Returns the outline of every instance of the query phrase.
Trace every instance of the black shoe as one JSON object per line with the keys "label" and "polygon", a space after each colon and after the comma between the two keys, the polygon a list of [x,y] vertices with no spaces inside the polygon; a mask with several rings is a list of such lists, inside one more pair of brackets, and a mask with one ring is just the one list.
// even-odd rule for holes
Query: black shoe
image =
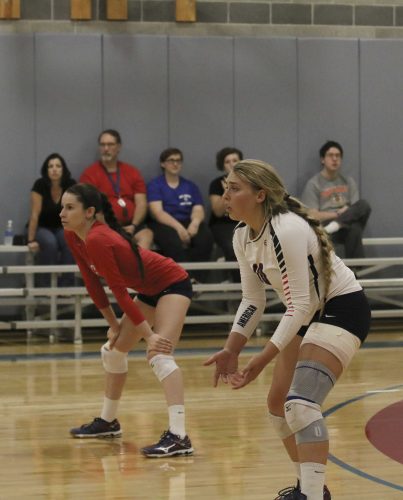
{"label": "black shoe", "polygon": [[142,448],[142,452],[146,457],[153,458],[166,457],[170,456],[183,455],[189,455],[193,453],[193,449],[189,437],[185,436],[183,439],[179,436],[172,433],[168,430],[163,433],[158,443]]}
{"label": "black shoe", "polygon": [[278,496],[274,499],[277,500],[295,500],[299,498],[298,496],[300,492],[300,488],[299,481],[298,481],[296,486],[292,487],[288,487],[283,489],[278,492]]}
{"label": "black shoe", "polygon": [[120,424],[116,418],[111,422],[107,422],[101,418],[97,417],[90,423],[84,424],[80,427],[71,429],[70,433],[73,437],[78,438],[116,437],[120,437],[122,433]]}
{"label": "black shoe", "polygon": [[[278,495],[275,500],[302,500],[306,499],[306,495],[302,494],[300,488],[300,484],[297,480],[297,485],[293,487],[289,487],[281,490],[278,493]],[[331,500],[331,495],[329,490],[326,485],[324,485],[323,496],[323,500]]]}

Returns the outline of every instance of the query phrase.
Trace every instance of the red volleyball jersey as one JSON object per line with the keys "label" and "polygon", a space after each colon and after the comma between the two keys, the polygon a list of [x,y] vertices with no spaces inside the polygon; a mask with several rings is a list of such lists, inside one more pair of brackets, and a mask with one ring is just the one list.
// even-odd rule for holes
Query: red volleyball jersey
{"label": "red volleyball jersey", "polygon": [[171,259],[151,251],[138,247],[144,267],[144,280],[142,277],[137,259],[129,243],[120,235],[106,224],[95,222],[88,233],[85,241],[81,240],[74,232],[65,230],[66,241],[79,267],[87,289],[98,310],[109,306],[109,301],[99,277],[103,277],[111,290],[123,312],[129,317],[134,324],[139,324],[145,319],[139,309],[134,303],[127,290],[129,288],[146,295],[152,296],[158,294],[172,284],[184,280],[189,275],[186,271]]}

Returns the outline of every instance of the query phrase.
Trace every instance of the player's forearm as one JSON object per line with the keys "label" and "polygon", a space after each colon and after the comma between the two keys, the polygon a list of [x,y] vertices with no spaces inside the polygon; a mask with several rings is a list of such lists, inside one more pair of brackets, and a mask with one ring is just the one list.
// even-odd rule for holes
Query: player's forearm
{"label": "player's forearm", "polygon": [[235,354],[239,354],[242,350],[248,340],[245,336],[237,332],[230,332],[230,333],[224,346],[224,349],[228,350],[230,352]]}
{"label": "player's forearm", "polygon": [[111,306],[107,307],[99,310],[107,322],[110,328],[115,331],[118,331],[120,326],[115,314]]}

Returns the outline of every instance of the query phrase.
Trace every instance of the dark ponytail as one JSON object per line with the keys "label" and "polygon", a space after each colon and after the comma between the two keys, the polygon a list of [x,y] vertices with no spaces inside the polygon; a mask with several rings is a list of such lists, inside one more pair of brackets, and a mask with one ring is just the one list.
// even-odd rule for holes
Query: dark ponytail
{"label": "dark ponytail", "polygon": [[114,213],[111,205],[106,195],[98,190],[93,185],[82,183],[77,183],[65,191],[76,196],[78,200],[82,203],[84,208],[95,207],[95,214],[100,213],[102,214],[106,223],[111,229],[115,231],[129,243],[137,259],[141,277],[144,279],[145,272],[138,246],[133,239],[130,234],[123,229],[118,222]]}

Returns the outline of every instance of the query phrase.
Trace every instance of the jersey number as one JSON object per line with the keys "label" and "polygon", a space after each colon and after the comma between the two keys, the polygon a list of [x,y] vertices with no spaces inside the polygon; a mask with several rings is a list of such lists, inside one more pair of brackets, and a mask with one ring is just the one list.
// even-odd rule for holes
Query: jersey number
{"label": "jersey number", "polygon": [[256,274],[261,282],[270,285],[270,283],[266,275],[263,270],[263,264],[261,263],[257,264],[253,264],[253,270]]}

